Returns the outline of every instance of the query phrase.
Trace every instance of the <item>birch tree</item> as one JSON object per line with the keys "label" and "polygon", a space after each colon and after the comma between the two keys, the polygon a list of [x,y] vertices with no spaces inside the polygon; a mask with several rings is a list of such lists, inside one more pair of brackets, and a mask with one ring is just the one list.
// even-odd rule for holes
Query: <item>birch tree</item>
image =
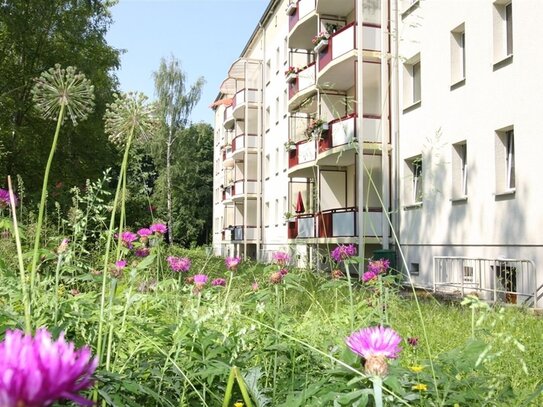
{"label": "birch tree", "polygon": [[158,150],[164,158],[164,166],[165,188],[169,242],[173,242],[174,238],[172,234],[173,228],[172,199],[172,155],[174,144],[181,141],[182,129],[186,127],[193,109],[200,99],[203,86],[205,82],[202,76],[188,89],[185,72],[181,68],[179,60],[172,56],[169,60],[162,58],[158,70],[153,74],[155,85],[155,95],[157,99],[159,119],[162,123],[158,144]]}

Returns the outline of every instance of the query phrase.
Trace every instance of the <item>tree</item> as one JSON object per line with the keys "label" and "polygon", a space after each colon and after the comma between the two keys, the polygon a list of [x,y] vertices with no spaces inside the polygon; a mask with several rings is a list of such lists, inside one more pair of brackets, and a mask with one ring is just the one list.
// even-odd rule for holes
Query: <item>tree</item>
{"label": "tree", "polygon": [[0,146],[3,146],[5,157],[0,164],[0,176],[18,173],[24,178],[28,191],[37,191],[41,182],[41,173],[49,152],[42,145],[50,145],[55,123],[45,122],[35,111],[30,91],[36,78],[43,72],[58,63],[64,67],[74,66],[88,77],[95,87],[96,99],[95,111],[86,122],[76,127],[67,122],[60,137],[57,155],[51,170],[51,180],[60,187],[84,184],[86,178],[98,177],[106,167],[111,166],[117,156],[104,135],[102,118],[107,103],[112,100],[112,95],[117,87],[117,78],[110,72],[119,66],[119,52],[108,45],[105,40],[105,34],[111,22],[109,9],[114,2],[106,0],[7,0],[0,3]]}
{"label": "tree", "polygon": [[165,186],[167,213],[167,219],[169,234],[169,242],[173,243],[172,188],[172,153],[174,146],[188,122],[192,110],[201,97],[202,88],[205,82],[202,76],[191,86],[189,91],[186,90],[186,76],[180,66],[180,62],[172,56],[168,61],[162,57],[158,71],[154,72],[155,90],[157,98],[159,117],[162,123],[162,128],[156,141],[158,155],[164,157],[164,161],[157,159],[159,172],[165,171],[162,175],[165,179]]}
{"label": "tree", "polygon": [[176,144],[173,153],[176,159],[172,168],[172,180],[174,186],[172,190],[172,204],[173,210],[176,215],[172,227],[178,242],[187,247],[209,243],[212,222],[213,188],[213,144],[214,134],[213,129],[208,123],[199,123],[190,126],[181,131],[180,138],[184,142]]}

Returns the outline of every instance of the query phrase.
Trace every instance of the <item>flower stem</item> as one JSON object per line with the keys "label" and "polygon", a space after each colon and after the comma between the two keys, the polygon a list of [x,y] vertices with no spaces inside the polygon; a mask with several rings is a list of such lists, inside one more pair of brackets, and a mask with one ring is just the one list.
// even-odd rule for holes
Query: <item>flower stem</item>
{"label": "flower stem", "polygon": [[352,286],[350,273],[348,265],[344,260],[344,265],[348,282],[349,295],[350,307],[350,328],[352,332],[354,329],[354,304]]}
{"label": "flower stem", "polygon": [[58,318],[59,308],[59,296],[58,292],[59,288],[60,270],[60,266],[61,268],[63,254],[58,254],[57,265],[56,264],[55,275],[55,307],[54,322],[55,326],[56,326]]}
{"label": "flower stem", "polygon": [[48,159],[46,166],[43,180],[41,197],[36,228],[32,261],[31,265],[30,286],[30,294],[31,300],[33,294],[39,254],[40,238],[46,200],[48,180],[51,167],[59,136],[60,130],[64,116],[65,105],[62,104],[58,115],[56,128]]}
{"label": "flower stem", "polygon": [[31,333],[30,299],[26,282],[25,273],[22,250],[19,233],[15,205],[14,194],[12,188],[11,177],[8,175],[8,187],[10,199],[11,210],[13,221],[13,229],[16,243],[17,255],[19,266],[22,293],[23,297],[24,309],[25,331],[27,333]]}
{"label": "flower stem", "polygon": [[382,378],[377,376],[373,377],[372,378],[374,394],[375,407],[381,407],[383,406],[382,387]]}

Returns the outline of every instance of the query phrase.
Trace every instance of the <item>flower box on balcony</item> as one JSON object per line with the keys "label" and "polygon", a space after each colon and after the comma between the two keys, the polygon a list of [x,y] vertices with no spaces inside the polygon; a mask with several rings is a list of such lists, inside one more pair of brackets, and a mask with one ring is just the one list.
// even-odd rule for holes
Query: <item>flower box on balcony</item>
{"label": "flower box on balcony", "polygon": [[286,75],[286,81],[287,83],[291,83],[295,81],[297,79],[298,75],[298,74],[293,72]]}
{"label": "flower box on balcony", "polygon": [[295,2],[290,2],[287,7],[286,10],[286,14],[290,16],[291,15],[293,15],[296,10],[297,6],[297,3]]}
{"label": "flower box on balcony", "polygon": [[328,45],[328,39],[322,39],[315,45],[314,49],[315,53],[319,53],[325,49]]}

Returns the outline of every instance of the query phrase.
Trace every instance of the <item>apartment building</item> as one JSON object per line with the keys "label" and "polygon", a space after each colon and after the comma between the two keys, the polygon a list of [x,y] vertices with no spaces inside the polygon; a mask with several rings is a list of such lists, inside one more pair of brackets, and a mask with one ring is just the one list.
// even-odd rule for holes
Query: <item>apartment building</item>
{"label": "apartment building", "polygon": [[340,244],[355,244],[363,257],[397,254],[396,267],[419,285],[465,292],[475,291],[484,298],[528,303],[541,294],[543,255],[543,219],[539,209],[543,191],[538,185],[543,140],[536,135],[543,126],[543,116],[539,112],[543,83],[534,72],[540,58],[535,40],[543,31],[535,16],[543,16],[543,3],[536,0],[381,0],[272,0],[238,60],[233,63],[215,101],[215,137],[214,252],[223,255],[238,255],[266,260],[274,250],[288,250],[299,264],[327,267],[321,255]]}

